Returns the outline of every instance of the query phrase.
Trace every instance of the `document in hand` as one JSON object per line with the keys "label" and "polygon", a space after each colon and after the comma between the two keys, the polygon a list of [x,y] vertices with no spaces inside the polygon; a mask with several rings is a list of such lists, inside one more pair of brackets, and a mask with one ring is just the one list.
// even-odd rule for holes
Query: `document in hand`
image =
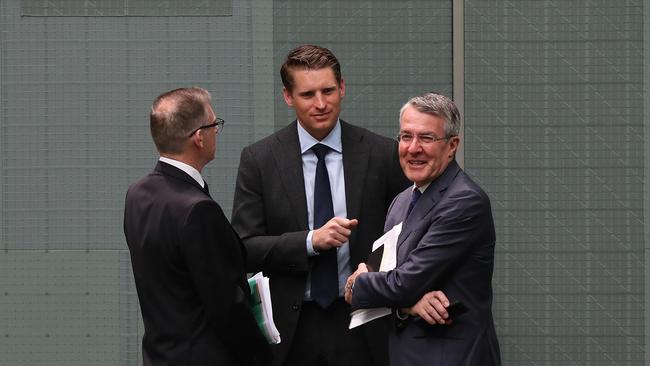
{"label": "document in hand", "polygon": [[270,344],[280,344],[280,334],[274,323],[270,290],[269,281],[268,277],[264,277],[261,272],[260,272],[248,279],[248,282],[251,293],[251,303],[252,311],[257,322],[260,330]]}
{"label": "document in hand", "polygon": [[[399,223],[383,235],[373,243],[372,252],[369,257],[369,264],[373,271],[381,271],[386,272],[396,267],[396,250],[397,240],[401,231],[402,223]],[[370,321],[391,314],[391,308],[372,308],[370,309],[360,309],[352,312],[349,327],[351,329]],[[381,252],[381,261],[379,265],[370,263],[372,258],[378,258]]]}

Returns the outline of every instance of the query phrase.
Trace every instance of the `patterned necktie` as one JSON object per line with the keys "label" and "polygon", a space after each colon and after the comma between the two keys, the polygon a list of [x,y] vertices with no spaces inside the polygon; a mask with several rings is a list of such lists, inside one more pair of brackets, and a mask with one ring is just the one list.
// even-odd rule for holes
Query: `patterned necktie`
{"label": "patterned necktie", "polygon": [[[338,282],[337,251],[333,248],[319,253],[313,260],[313,265],[311,275],[311,298],[323,308],[327,308],[338,296]],[[318,229],[334,217],[333,205],[328,173],[325,162],[325,156],[331,149],[323,144],[317,144],[311,148],[318,159],[316,170],[314,189],[314,218],[313,225],[314,229]]]}
{"label": "patterned necktie", "polygon": [[410,202],[406,216],[407,217],[408,217],[415,205],[417,201],[420,197],[422,195],[421,191],[417,188],[415,188],[412,193],[411,202]]}

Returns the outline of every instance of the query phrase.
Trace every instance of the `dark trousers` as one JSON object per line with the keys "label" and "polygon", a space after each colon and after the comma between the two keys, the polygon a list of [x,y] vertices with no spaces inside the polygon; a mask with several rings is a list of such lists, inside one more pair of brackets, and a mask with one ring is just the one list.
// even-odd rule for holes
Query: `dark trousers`
{"label": "dark trousers", "polygon": [[323,309],[314,302],[304,302],[292,346],[287,356],[284,366],[374,366],[375,364],[365,337],[363,327],[358,327],[351,330],[348,329],[350,318],[350,308],[340,297],[328,309]]}

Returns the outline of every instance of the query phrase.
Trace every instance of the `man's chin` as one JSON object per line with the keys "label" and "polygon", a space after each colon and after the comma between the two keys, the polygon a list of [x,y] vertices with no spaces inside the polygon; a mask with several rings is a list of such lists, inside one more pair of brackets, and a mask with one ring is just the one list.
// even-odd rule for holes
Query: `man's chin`
{"label": "man's chin", "polygon": [[423,174],[420,172],[415,173],[411,172],[408,172],[404,175],[406,175],[407,179],[414,183],[418,186],[420,186],[426,183],[427,177]]}

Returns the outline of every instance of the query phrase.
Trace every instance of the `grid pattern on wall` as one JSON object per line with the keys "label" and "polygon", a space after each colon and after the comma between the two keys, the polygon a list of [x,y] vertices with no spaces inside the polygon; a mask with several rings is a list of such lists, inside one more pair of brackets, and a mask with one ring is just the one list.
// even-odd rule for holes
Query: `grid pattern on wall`
{"label": "grid pattern on wall", "polygon": [[56,1],[40,0],[21,0],[21,15],[28,16],[89,16],[93,17],[100,16],[152,16],[156,17],[165,16],[232,16],[232,0],[212,0],[208,1],[196,0],[103,0],[96,1],[84,0],[60,0]]}
{"label": "grid pattern on wall", "polygon": [[644,214],[643,210],[644,168],[642,1],[628,0],[614,3],[607,1],[481,1],[467,0],[465,6],[466,169],[490,194],[497,228],[497,262],[495,266],[495,311],[504,362],[508,365],[644,365]]}
{"label": "grid pattern on wall", "polygon": [[[272,65],[272,59],[253,46],[261,40],[268,43],[272,21],[270,4],[236,1],[231,16],[209,17],[22,17],[20,0],[0,1],[0,249],[0,364],[9,366],[52,365],[136,365],[142,362],[140,347],[142,333],[137,299],[122,227],[124,196],[128,185],[153,169],[157,155],[149,134],[148,115],[152,100],[161,92],[182,86],[198,85],[212,91],[214,111],[227,122],[219,141],[217,158],[203,171],[214,195],[226,211],[230,211],[239,151],[256,136],[272,132],[272,122],[256,121],[256,111],[266,103],[267,111],[273,107],[259,90],[273,91],[272,81],[254,76]],[[89,2],[65,2],[71,6]]]}
{"label": "grid pattern on wall", "polygon": [[[274,43],[276,94],[280,96],[282,85],[278,72],[286,54],[300,44],[311,43],[324,46],[332,50],[339,60],[346,87],[341,116],[344,120],[386,136],[395,137],[398,131],[399,108],[411,97],[427,91],[436,90],[451,96],[452,86],[452,16],[451,1],[446,0],[386,1],[351,1],[345,0],[319,1],[309,0],[301,2],[282,0],[274,2]],[[276,129],[282,127],[296,118],[294,112],[287,107],[282,98],[277,98],[275,108]]]}
{"label": "grid pattern on wall", "polygon": [[[216,114],[227,120],[214,161],[203,171],[214,195],[229,216],[240,149],[286,125],[295,117],[283,102],[278,71],[286,52],[301,43],[315,43],[331,48],[340,60],[347,87],[341,118],[387,136],[395,136],[399,108],[409,97],[432,89],[452,96],[452,1],[286,0],[219,1],[227,6],[219,16],[130,16],[92,13],[88,5],[110,2],[4,0],[0,2],[0,356],[1,365],[140,365],[142,332],[129,258],[121,229],[124,193],[129,184],[152,169],[156,155],[148,130],[148,107],[157,94],[178,86],[197,85],[212,91]],[[643,139],[643,4],[641,0],[541,1],[465,0],[465,168],[490,194],[497,228],[494,314],[505,365],[644,365],[644,295],[644,170],[648,145]],[[25,5],[86,5],[73,17],[42,13],[25,16]]]}
{"label": "grid pattern on wall", "polygon": [[[325,4],[314,2],[273,2],[258,0],[232,2],[231,17],[133,17],[89,10],[93,2],[49,2],[9,0],[0,3],[0,235],[0,330],[0,353],[7,365],[134,365],[142,363],[139,344],[142,334],[129,260],[121,228],[124,193],[129,184],[152,169],[156,154],[148,132],[148,111],[153,98],[163,91],[180,86],[197,85],[212,91],[216,113],[227,121],[218,141],[217,157],[203,172],[214,196],[229,215],[239,155],[242,147],[287,124],[293,116],[282,100],[278,69],[286,52],[300,43],[318,43],[332,48],[342,62],[348,88],[343,115],[352,122],[391,136],[397,131],[397,110],[409,95],[432,89],[451,91],[451,6],[449,1],[414,1],[420,12],[401,2],[337,1]],[[276,106],[284,112],[277,119]]]}

